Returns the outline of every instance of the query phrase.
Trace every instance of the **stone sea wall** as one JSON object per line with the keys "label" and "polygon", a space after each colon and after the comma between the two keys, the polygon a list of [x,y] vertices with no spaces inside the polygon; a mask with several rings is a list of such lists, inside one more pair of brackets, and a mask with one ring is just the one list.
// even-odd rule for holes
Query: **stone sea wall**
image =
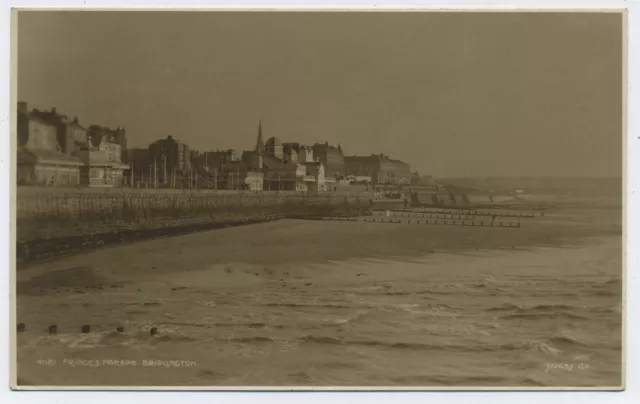
{"label": "stone sea wall", "polygon": [[216,228],[255,223],[291,216],[314,215],[339,216],[367,214],[371,208],[371,199],[362,196],[328,194],[322,195],[311,195],[290,193],[250,192],[177,192],[173,191],[135,192],[137,190],[96,192],[26,189],[18,188],[16,204],[16,231],[18,261],[38,255],[49,254],[54,250],[70,250],[107,244]]}
{"label": "stone sea wall", "polygon": [[473,194],[455,194],[441,193],[419,191],[412,199],[415,204],[421,205],[450,206],[481,205],[492,204],[508,203],[516,200],[514,196],[508,195]]}
{"label": "stone sea wall", "polygon": [[46,239],[119,230],[145,229],[159,227],[170,227],[203,222],[224,222],[277,215],[302,214],[357,214],[370,206],[370,199],[358,196],[285,194],[267,193],[163,192],[109,192],[101,193],[32,191],[22,192],[18,188],[16,206],[17,234],[18,242],[40,239]]}

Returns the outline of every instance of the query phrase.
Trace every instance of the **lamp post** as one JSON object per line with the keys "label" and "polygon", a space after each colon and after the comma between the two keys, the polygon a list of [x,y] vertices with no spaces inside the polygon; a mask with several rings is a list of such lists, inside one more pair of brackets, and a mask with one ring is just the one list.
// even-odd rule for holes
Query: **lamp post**
{"label": "lamp post", "polygon": [[166,185],[167,183],[167,156],[165,150],[163,150],[162,153],[163,174],[163,182],[162,180],[163,185]]}
{"label": "lamp post", "polygon": [[[224,166],[225,160],[225,156],[221,156],[221,171],[223,178],[227,178],[225,176]],[[225,182],[225,188],[228,189],[229,189],[228,179],[226,179]]]}
{"label": "lamp post", "polygon": [[207,181],[207,189],[210,189],[210,178],[209,167],[207,161],[207,156],[208,152],[205,152],[205,162],[204,166],[205,174]]}
{"label": "lamp post", "polygon": [[154,157],[154,166],[153,164],[154,170],[154,188],[157,188],[158,179],[157,178],[157,161],[155,155]]}

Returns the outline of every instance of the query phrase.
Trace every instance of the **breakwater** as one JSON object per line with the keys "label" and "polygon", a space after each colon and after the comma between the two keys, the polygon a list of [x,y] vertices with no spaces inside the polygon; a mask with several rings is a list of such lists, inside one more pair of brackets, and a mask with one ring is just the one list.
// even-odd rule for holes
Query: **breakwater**
{"label": "breakwater", "polygon": [[381,223],[416,225],[433,225],[456,226],[487,227],[510,228],[520,228],[520,221],[475,221],[473,218],[464,220],[438,219],[433,220],[427,219],[420,220],[415,217],[404,219],[390,219],[371,217],[372,218],[362,217],[316,217],[318,216],[306,217],[303,216],[299,217],[294,217],[299,219],[320,220],[333,221],[356,222]]}
{"label": "breakwater", "polygon": [[410,209],[391,209],[387,211],[374,209],[372,213],[382,215],[387,213],[392,216],[432,218],[441,219],[465,219],[467,220],[482,216],[491,217],[535,218],[537,216],[544,216],[544,211],[515,211],[501,210],[453,209],[419,209],[414,208]]}
{"label": "breakwater", "polygon": [[446,206],[450,208],[460,207],[468,207],[476,205],[481,206],[486,206],[492,204],[496,204],[513,203],[518,199],[511,195],[474,194],[435,193],[434,192],[416,191],[410,195],[413,206]]}
{"label": "breakwater", "polygon": [[50,256],[55,251],[60,254],[103,245],[202,230],[274,220],[295,215],[349,216],[368,214],[371,208],[371,199],[359,196],[326,194],[312,195],[288,193],[209,192],[137,192],[130,190],[123,192],[85,192],[74,190],[40,191],[32,188],[23,190],[18,187],[16,209],[17,262]]}

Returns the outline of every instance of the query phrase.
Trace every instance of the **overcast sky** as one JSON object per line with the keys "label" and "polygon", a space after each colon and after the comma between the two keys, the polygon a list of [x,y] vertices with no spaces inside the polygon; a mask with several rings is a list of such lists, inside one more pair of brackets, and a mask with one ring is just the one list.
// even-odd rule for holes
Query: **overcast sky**
{"label": "overcast sky", "polygon": [[255,143],[258,121],[262,119],[265,137],[276,136],[285,141],[341,143],[345,155],[383,153],[407,162],[415,169],[438,176],[620,176],[622,163],[622,18],[621,14],[407,13],[278,13],[20,12],[18,27],[18,97],[32,108],[56,107],[61,113],[79,117],[81,123],[125,127],[131,146],[147,147],[150,142],[171,135],[202,151],[221,148],[252,149]]}

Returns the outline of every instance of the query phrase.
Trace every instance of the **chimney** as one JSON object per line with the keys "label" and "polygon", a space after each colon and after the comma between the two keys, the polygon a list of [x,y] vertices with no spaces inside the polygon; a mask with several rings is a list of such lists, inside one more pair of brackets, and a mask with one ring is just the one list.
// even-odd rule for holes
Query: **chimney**
{"label": "chimney", "polygon": [[54,107],[51,108],[51,113],[55,114],[56,112],[56,108]]}
{"label": "chimney", "polygon": [[18,112],[28,113],[28,104],[25,102],[18,102]]}
{"label": "chimney", "polygon": [[77,117],[74,117],[73,122],[76,124],[80,123],[79,122]]}

